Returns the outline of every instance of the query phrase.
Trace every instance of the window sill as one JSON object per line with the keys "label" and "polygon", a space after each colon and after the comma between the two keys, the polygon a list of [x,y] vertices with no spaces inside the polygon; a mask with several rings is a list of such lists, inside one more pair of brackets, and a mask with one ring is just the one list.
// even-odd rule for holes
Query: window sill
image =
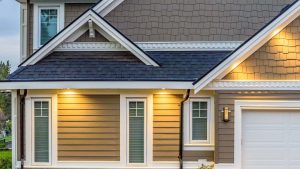
{"label": "window sill", "polygon": [[195,150],[204,151],[214,151],[215,149],[215,145],[209,144],[185,144],[184,146],[184,150],[191,151],[197,151]]}

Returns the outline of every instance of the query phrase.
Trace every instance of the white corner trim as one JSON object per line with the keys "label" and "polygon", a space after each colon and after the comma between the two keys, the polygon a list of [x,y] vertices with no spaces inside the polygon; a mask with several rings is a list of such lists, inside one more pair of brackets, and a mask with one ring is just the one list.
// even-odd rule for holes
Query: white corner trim
{"label": "white corner trim", "polygon": [[170,89],[192,89],[193,87],[192,82],[177,82],[159,81],[155,82],[151,81],[100,81],[52,81],[46,81],[44,82],[0,82],[0,90],[21,89],[64,89],[68,88],[75,89],[163,89],[161,88]]}
{"label": "white corner trim", "polygon": [[103,17],[107,15],[108,13],[114,9],[124,1],[125,0],[104,0],[102,1],[92,9],[94,10],[98,13]]}
{"label": "white corner trim", "polygon": [[[242,42],[238,41],[226,41],[222,42],[222,41],[218,42],[212,41],[211,42],[205,41],[196,41],[184,42],[178,41],[180,42],[135,42],[140,48],[146,51],[231,51],[237,48]],[[59,51],[126,51],[126,50],[123,46],[116,42],[65,42],[59,46],[54,50]]]}
{"label": "white corner trim", "polygon": [[300,1],[298,1],[286,11],[277,18],[271,23],[253,37],[245,44],[232,54],[224,61],[209,73],[205,76],[198,82],[194,85],[195,87],[195,93],[197,93],[198,92],[214,79],[220,79],[230,72],[232,70],[238,66],[238,65],[252,54],[278,33],[285,27],[300,15]]}
{"label": "white corner trim", "polygon": [[90,20],[91,20],[96,24],[104,31],[113,38],[119,43],[132,53],[143,62],[147,65],[158,66],[160,66],[145,53],[134,44],[121,34],[105,21],[95,13],[91,10],[89,10],[74,22],[61,32],[53,39],[30,57],[29,59],[24,62],[21,66],[32,65],[36,63],[40,60],[44,58],[46,56],[75,32],[86,23]]}
{"label": "white corner trim", "polygon": [[217,80],[209,83],[203,90],[300,90],[300,80],[266,80],[252,81],[232,80]]}
{"label": "white corner trim", "polygon": [[299,110],[300,108],[300,101],[281,101],[255,100],[236,100],[234,106],[235,113],[234,120],[234,149],[234,165],[235,169],[241,169],[242,165],[242,117],[242,113],[244,109],[250,110],[255,109],[266,109],[270,110],[287,109],[292,109]]}
{"label": "white corner trim", "polygon": [[235,168],[234,165],[235,164],[229,163],[218,163],[220,164],[216,164],[214,165],[215,169],[237,169],[239,168]]}
{"label": "white corner trim", "polygon": [[17,111],[18,109],[17,92],[16,90],[15,90],[11,92],[11,111],[12,131],[12,168],[16,168],[17,164],[17,160],[18,148],[17,150],[18,146],[17,136],[18,130],[18,115]]}

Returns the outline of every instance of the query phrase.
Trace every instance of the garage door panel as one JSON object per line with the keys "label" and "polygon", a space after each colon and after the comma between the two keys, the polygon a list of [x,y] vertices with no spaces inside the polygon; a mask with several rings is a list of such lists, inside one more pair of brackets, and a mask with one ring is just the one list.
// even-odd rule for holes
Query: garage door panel
{"label": "garage door panel", "polygon": [[250,110],[242,112],[242,169],[300,169],[300,111],[278,110],[262,110],[248,111]]}

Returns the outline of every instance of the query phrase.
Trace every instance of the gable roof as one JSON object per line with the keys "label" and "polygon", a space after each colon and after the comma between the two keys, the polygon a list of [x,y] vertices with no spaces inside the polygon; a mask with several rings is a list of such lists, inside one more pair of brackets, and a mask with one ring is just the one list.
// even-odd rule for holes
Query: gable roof
{"label": "gable roof", "polygon": [[193,83],[195,88],[195,93],[199,92],[203,88],[213,80],[222,78],[231,71],[235,68],[247,58],[262,46],[278,33],[290,23],[297,18],[300,14],[300,0],[296,0],[293,4],[290,5],[271,21],[262,28],[255,34],[246,41],[229,55],[221,62],[215,67],[206,74],[202,76],[197,80]]}
{"label": "gable roof", "polygon": [[[36,63],[42,59],[50,53],[65,40],[70,36],[77,30],[90,20],[91,20],[99,26],[105,32],[127,49],[127,50],[131,52],[138,58],[147,65],[158,66],[157,62],[150,57],[145,52],[129,39],[125,36],[119,31],[96,12],[93,9],[99,5],[96,5],[82,14],[70,24],[57,34],[51,39],[43,46],[40,48],[29,57],[20,64],[19,66],[23,66],[35,64]],[[101,2],[97,3],[101,5]]]}
{"label": "gable roof", "polygon": [[229,51],[181,51],[147,52],[151,57],[158,61],[161,66],[159,67],[149,66],[144,64],[128,51],[115,52],[111,51],[91,52],[85,52],[72,51],[68,52],[54,52],[36,64],[22,67],[8,77],[9,81],[58,81],[188,81],[192,86],[192,82],[200,75],[204,74],[221,61],[228,55]]}

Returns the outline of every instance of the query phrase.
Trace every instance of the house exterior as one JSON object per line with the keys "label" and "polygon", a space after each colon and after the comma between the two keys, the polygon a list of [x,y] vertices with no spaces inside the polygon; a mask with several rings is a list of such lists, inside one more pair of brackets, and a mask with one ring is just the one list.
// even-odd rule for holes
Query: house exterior
{"label": "house exterior", "polygon": [[13,168],[99,169],[109,168],[113,169],[130,168],[148,169],[157,168],[171,169],[180,168],[195,169],[202,165],[213,165],[217,169],[294,169],[300,167],[300,124],[300,1],[284,0],[238,0],[209,1],[197,0],[184,1],[134,0],[54,0],[19,0],[21,7],[21,65],[4,81],[0,82],[0,90],[12,90],[13,152]]}

